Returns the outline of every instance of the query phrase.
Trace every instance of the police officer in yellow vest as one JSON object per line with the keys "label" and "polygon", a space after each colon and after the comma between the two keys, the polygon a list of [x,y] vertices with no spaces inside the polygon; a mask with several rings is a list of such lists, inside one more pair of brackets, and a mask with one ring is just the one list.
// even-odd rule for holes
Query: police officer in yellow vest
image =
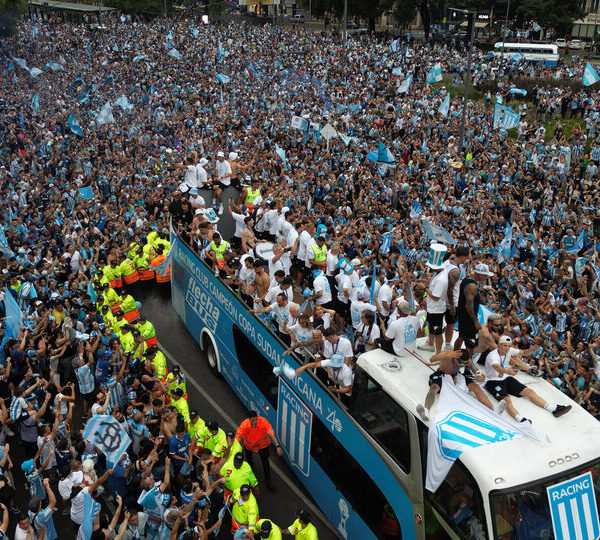
{"label": "police officer in yellow vest", "polygon": [[147,360],[151,362],[155,369],[156,377],[161,380],[164,380],[167,374],[167,370],[166,359],[163,353],[159,350],[157,345],[152,345],[144,354]]}
{"label": "police officer in yellow vest", "polygon": [[176,365],[173,365],[171,370],[166,378],[166,382],[168,385],[168,393],[170,397],[173,391],[178,388],[182,390],[184,398],[187,400],[187,394],[186,381],[185,377],[181,372],[180,366]]}
{"label": "police officer in yellow vest", "polygon": [[224,486],[225,490],[224,497],[226,498],[244,484],[249,484],[252,488],[256,488],[258,486],[258,482],[249,463],[244,460],[242,452],[239,452],[234,455],[232,459],[227,460],[220,469],[220,474],[225,480]]}
{"label": "police officer in yellow vest", "polygon": [[149,321],[146,318],[143,314],[140,314],[136,327],[140,332],[144,338],[148,347],[153,345],[157,345],[156,333],[153,324]]}
{"label": "police officer in yellow vest", "polygon": [[134,328],[127,324],[125,324],[120,327],[121,333],[119,339],[123,353],[127,354],[134,351],[135,346],[135,339],[131,331]]}
{"label": "police officer in yellow vest", "polygon": [[260,189],[258,187],[259,182],[257,178],[253,178],[251,181],[251,186],[243,189],[240,195],[240,200],[248,211],[248,212],[252,212],[256,206],[255,202],[261,195]]}
{"label": "police officer in yellow vest", "polygon": [[183,418],[188,425],[190,421],[190,416],[188,402],[183,396],[183,392],[179,387],[172,392],[171,397],[171,404],[178,412]]}
{"label": "police officer in yellow vest", "polygon": [[219,426],[215,420],[211,420],[206,424],[206,428],[203,434],[204,446],[205,450],[210,451],[214,459],[217,460],[222,457],[227,446],[227,441],[225,433]]}
{"label": "police officer in yellow vest", "polygon": [[210,244],[208,254],[217,269],[223,269],[225,265],[224,254],[228,250],[230,245],[227,241],[223,240],[220,234],[215,232],[212,237],[212,240]]}
{"label": "police officer in yellow vest", "polygon": [[325,236],[319,236],[315,238],[316,243],[312,244],[309,249],[312,253],[309,254],[309,256],[311,263],[313,269],[318,269],[323,271],[327,270],[326,269],[327,247],[325,243]]}
{"label": "police officer in yellow vest", "polygon": [[230,499],[229,504],[232,517],[232,524],[231,531],[233,535],[237,530],[243,526],[249,528],[253,528],[256,524],[259,518],[258,504],[249,484],[243,484],[240,488],[236,489]]}
{"label": "police officer in yellow vest", "polygon": [[109,308],[108,304],[103,304],[100,311],[105,325],[109,326],[113,329],[115,328],[116,318],[112,313]]}
{"label": "police officer in yellow vest", "polygon": [[117,310],[114,316],[114,319],[112,327],[113,328],[113,332],[119,336],[120,335],[120,331],[123,326],[127,325],[127,321],[124,317],[123,311],[119,309],[120,310]]}
{"label": "police officer in yellow vest", "polygon": [[265,539],[270,540],[282,540],[282,534],[281,530],[275,523],[268,519],[260,519],[256,524],[251,530],[255,532],[255,538]]}
{"label": "police officer in yellow vest", "polygon": [[204,448],[204,434],[206,430],[206,425],[203,419],[199,417],[198,410],[190,410],[189,414],[191,419],[187,425],[187,430],[193,442],[195,438],[195,443],[197,447]]}

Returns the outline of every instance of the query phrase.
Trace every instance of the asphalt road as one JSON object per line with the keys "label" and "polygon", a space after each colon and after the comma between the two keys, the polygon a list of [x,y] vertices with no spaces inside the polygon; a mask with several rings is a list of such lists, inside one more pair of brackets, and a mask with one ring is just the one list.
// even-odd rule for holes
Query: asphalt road
{"label": "asphalt road", "polygon": [[[206,421],[215,418],[224,429],[230,428],[235,429],[246,416],[247,410],[225,381],[212,373],[199,346],[193,339],[173,309],[155,294],[143,300],[142,311],[154,324],[161,348],[170,362],[176,361],[188,375],[187,393],[189,406],[198,410],[200,416]],[[322,519],[316,516],[316,505],[284,461],[272,452],[271,460],[276,491],[272,493],[263,487],[258,497],[260,516],[271,519],[280,526],[287,527],[294,521],[296,510],[309,506],[321,540],[331,540],[339,538]],[[260,485],[264,485],[262,467],[259,460],[255,464],[255,473]]]}

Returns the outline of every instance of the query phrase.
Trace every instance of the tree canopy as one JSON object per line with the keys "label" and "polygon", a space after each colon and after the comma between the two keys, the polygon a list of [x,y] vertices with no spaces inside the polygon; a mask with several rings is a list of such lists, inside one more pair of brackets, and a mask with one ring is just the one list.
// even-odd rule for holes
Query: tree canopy
{"label": "tree canopy", "polygon": [[19,19],[21,15],[27,8],[27,0],[0,0],[0,37],[7,37],[13,34],[16,28]]}

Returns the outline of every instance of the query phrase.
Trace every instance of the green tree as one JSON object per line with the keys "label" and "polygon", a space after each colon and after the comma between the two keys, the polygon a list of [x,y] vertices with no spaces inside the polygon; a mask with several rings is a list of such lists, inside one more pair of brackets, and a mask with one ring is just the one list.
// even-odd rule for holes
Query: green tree
{"label": "green tree", "polygon": [[172,2],[169,0],[106,0],[106,5],[120,9],[123,12],[129,14],[138,14],[152,17],[156,17],[164,15],[166,5],[167,12],[171,12],[171,6]]}
{"label": "green tree", "polygon": [[16,29],[19,18],[25,11],[27,7],[27,0],[0,0],[0,37],[7,37],[13,34]]}
{"label": "green tree", "polygon": [[522,4],[517,11],[517,16],[522,20],[533,20],[538,23],[541,27],[549,29],[554,29],[559,36],[566,36],[570,34],[575,20],[583,17],[585,13],[579,0],[523,0]]}
{"label": "green tree", "polygon": [[[356,18],[367,20],[371,31],[375,30],[375,21],[385,11],[393,9],[396,3],[407,1],[411,2],[414,0],[347,0],[347,13],[349,19]],[[341,21],[344,11],[344,0],[312,0],[312,13],[313,19],[322,17],[328,14]],[[300,6],[307,12],[309,8],[310,0],[300,0]]]}

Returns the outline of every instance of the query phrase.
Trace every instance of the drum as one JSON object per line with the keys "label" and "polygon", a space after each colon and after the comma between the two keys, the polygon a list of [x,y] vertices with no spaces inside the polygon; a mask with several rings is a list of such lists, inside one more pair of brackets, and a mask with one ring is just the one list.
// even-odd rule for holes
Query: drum
{"label": "drum", "polygon": [[255,257],[267,263],[272,259],[273,255],[273,248],[275,244],[269,241],[265,241],[256,244],[254,248],[254,253]]}

